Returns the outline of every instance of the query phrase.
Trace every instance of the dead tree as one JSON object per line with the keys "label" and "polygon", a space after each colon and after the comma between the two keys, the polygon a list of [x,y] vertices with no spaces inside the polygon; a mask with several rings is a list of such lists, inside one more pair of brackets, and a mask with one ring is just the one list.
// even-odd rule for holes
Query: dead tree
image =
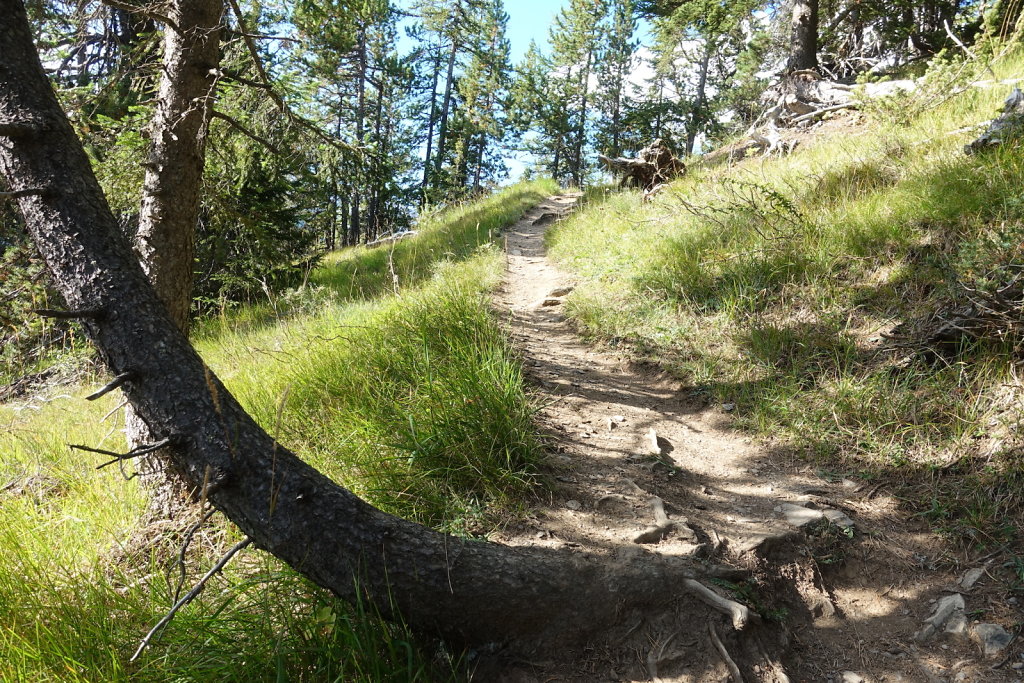
{"label": "dead tree", "polygon": [[664,139],[655,139],[648,147],[641,150],[637,158],[632,159],[620,157],[614,158],[598,155],[599,159],[611,173],[622,176],[619,187],[637,187],[649,192],[656,186],[686,174],[686,166],[681,160],[677,159],[670,146]]}
{"label": "dead tree", "polygon": [[[60,107],[35,52],[22,0],[0,0],[0,15],[7,17],[0,31],[0,172],[15,193],[29,230],[68,306],[67,316],[76,316],[125,395],[158,443],[167,445],[173,465],[258,546],[340,597],[369,600],[385,615],[399,614],[414,628],[443,635],[454,643],[516,642],[565,646],[626,622],[631,613],[683,611],[696,634],[707,627],[706,605],[731,617],[734,627],[756,632],[747,609],[710,591],[694,580],[715,570],[650,553],[627,554],[614,561],[558,549],[516,548],[455,538],[381,512],[305,463],[257,425],[198,355],[159,300],[112,215],[81,146]],[[740,662],[751,672],[759,655]]]}

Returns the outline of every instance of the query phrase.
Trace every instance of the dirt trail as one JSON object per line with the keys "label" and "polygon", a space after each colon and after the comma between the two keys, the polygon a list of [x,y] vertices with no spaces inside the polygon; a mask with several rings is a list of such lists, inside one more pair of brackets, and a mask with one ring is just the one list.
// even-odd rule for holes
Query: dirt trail
{"label": "dirt trail", "polygon": [[[724,596],[758,602],[759,611],[777,616],[791,643],[785,665],[792,681],[1019,681],[1017,646],[1000,653],[998,660],[985,660],[970,639],[937,638],[924,644],[913,639],[940,599],[950,594],[965,568],[949,556],[917,520],[908,520],[881,488],[841,479],[827,480],[784,449],[772,449],[731,428],[730,406],[714,405],[657,369],[637,366],[611,352],[595,349],[577,338],[561,311],[572,280],[546,259],[542,236],[547,228],[575,206],[577,195],[552,196],[506,231],[508,268],[505,284],[495,297],[524,360],[527,375],[542,397],[541,427],[551,438],[557,484],[548,503],[533,510],[523,523],[491,537],[511,545],[537,545],[609,556],[625,546],[640,546],[652,552],[730,563],[751,571],[758,584],[749,595],[723,589]],[[534,672],[537,680],[649,680],[642,652],[637,654],[643,676],[601,668],[598,654],[591,655],[584,675],[578,662]],[[661,681],[729,680],[724,666],[710,672],[687,667],[685,661]],[[668,519],[657,528],[654,507],[660,499]],[[994,600],[981,581],[974,591],[978,599]],[[513,680],[535,680],[526,674]],[[1005,658],[1002,668],[989,668]],[[777,680],[766,673],[759,680]]]}

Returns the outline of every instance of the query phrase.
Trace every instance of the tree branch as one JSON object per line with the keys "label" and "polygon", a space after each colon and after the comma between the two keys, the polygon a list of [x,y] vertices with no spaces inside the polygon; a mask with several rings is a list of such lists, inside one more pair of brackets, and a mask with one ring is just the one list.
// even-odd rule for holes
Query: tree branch
{"label": "tree branch", "polygon": [[232,117],[219,111],[213,110],[211,113],[212,118],[220,119],[224,121],[244,135],[254,141],[261,144],[277,156],[282,156],[281,150],[264,137],[260,136],[249,129]]}
{"label": "tree branch", "polygon": [[176,33],[181,34],[182,32],[177,23],[164,14],[154,10],[152,6],[146,7],[142,7],[123,2],[119,0],[101,0],[101,3],[110,7],[123,10],[133,14],[138,14],[149,17],[166,25]]}
{"label": "tree branch", "polygon": [[248,537],[234,546],[212,567],[188,593],[174,604],[169,612],[147,633],[129,662],[135,662],[157,633],[171,621],[179,610],[188,604],[202,593],[210,579],[216,574],[221,571],[234,556],[253,542],[253,538]]}
{"label": "tree branch", "polygon": [[87,396],[85,400],[94,401],[120,387],[135,376],[131,370],[120,374],[115,377],[106,385],[102,387],[94,393]]}
{"label": "tree branch", "polygon": [[42,317],[65,320],[84,319],[84,318],[98,320],[103,317],[103,313],[102,309],[90,309],[70,310],[66,311],[50,309],[33,309],[32,312]]}
{"label": "tree branch", "polygon": [[156,451],[169,445],[173,442],[172,438],[169,437],[152,444],[138,447],[126,453],[119,453],[112,451],[80,445],[70,444],[70,448],[77,450],[111,456],[113,456],[112,460],[103,463],[97,466],[96,469],[102,469],[112,464],[143,456]]}
{"label": "tree branch", "polygon": [[50,192],[49,188],[27,188],[19,190],[0,192],[0,199],[16,199],[31,196],[40,196]]}

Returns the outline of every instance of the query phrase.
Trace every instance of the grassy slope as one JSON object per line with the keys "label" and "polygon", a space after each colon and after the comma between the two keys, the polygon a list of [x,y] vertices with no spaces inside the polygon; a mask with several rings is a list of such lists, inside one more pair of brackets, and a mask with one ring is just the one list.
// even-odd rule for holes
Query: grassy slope
{"label": "grassy slope", "polygon": [[[814,141],[784,159],[749,159],[731,168],[695,169],[648,205],[635,193],[592,192],[587,208],[548,237],[553,256],[577,273],[582,282],[570,301],[572,316],[593,336],[629,345],[637,354],[665,365],[715,401],[735,403],[739,425],[798,445],[827,472],[912,481],[916,508],[943,530],[984,543],[1018,540],[1022,531],[1019,422],[1021,393],[1010,348],[995,342],[963,349],[947,362],[928,363],[905,349],[896,349],[881,336],[901,323],[912,340],[926,317],[963,301],[961,282],[986,286],[1008,281],[1024,247],[1024,148],[1019,141],[977,156],[965,156],[961,148],[978,131],[956,132],[995,115],[1010,87],[967,88],[951,97],[971,74],[954,66],[931,70],[931,86],[911,97],[872,107],[864,127]],[[992,64],[999,78],[1019,77],[1024,70],[1024,57],[1017,53]]]}
{"label": "grassy slope", "polygon": [[[531,406],[506,340],[488,313],[486,293],[500,278],[502,261],[490,238],[556,187],[543,181],[513,187],[492,197],[423,220],[419,235],[390,249],[353,249],[334,256],[312,278],[315,284],[264,307],[205,322],[197,334],[197,345],[212,367],[265,427],[316,465],[386,509],[456,531],[473,527],[486,505],[512,505],[533,479],[538,450],[530,422]],[[70,388],[61,396],[0,408],[0,483],[13,482],[0,498],[0,680],[23,681],[434,680],[447,674],[420,651],[404,630],[341,604],[260,553],[247,553],[194,603],[181,612],[156,646],[135,665],[125,663],[140,638],[169,607],[174,580],[167,568],[181,542],[179,529],[137,526],[147,504],[139,488],[112,468],[95,472],[100,457],[68,451],[68,442],[118,449],[123,439],[117,429],[116,397],[85,403],[86,388]],[[238,533],[220,522],[191,546],[190,572],[203,572]]]}

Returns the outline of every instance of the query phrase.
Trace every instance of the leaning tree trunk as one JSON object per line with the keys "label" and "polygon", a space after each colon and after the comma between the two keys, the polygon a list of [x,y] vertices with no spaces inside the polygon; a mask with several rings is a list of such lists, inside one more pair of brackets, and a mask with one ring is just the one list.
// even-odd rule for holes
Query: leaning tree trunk
{"label": "leaning tree trunk", "polygon": [[789,61],[787,66],[789,71],[809,69],[815,69],[818,65],[817,55],[819,18],[819,0],[795,0],[793,8],[791,31],[791,48]]}
{"label": "leaning tree trunk", "polygon": [[[204,486],[204,495],[261,548],[272,553],[315,582],[344,598],[369,600],[385,615],[401,614],[412,627],[436,632],[456,642],[481,644],[516,639],[538,642],[557,633],[559,645],[625,621],[634,609],[696,608],[675,599],[688,590],[707,599],[710,592],[695,583],[686,561],[639,552],[619,557],[617,563],[560,549],[514,548],[451,537],[382,513],[303,462],[259,427],[204,363],[159,300],[110,211],[81,146],[60,107],[36,56],[22,0],[0,0],[0,15],[7,17],[0,31],[0,171],[17,197],[27,226],[73,316],[77,316],[110,371],[120,378],[120,388],[157,439],[171,443],[171,459],[194,486]],[[749,615],[732,602],[733,625],[743,628]]]}

